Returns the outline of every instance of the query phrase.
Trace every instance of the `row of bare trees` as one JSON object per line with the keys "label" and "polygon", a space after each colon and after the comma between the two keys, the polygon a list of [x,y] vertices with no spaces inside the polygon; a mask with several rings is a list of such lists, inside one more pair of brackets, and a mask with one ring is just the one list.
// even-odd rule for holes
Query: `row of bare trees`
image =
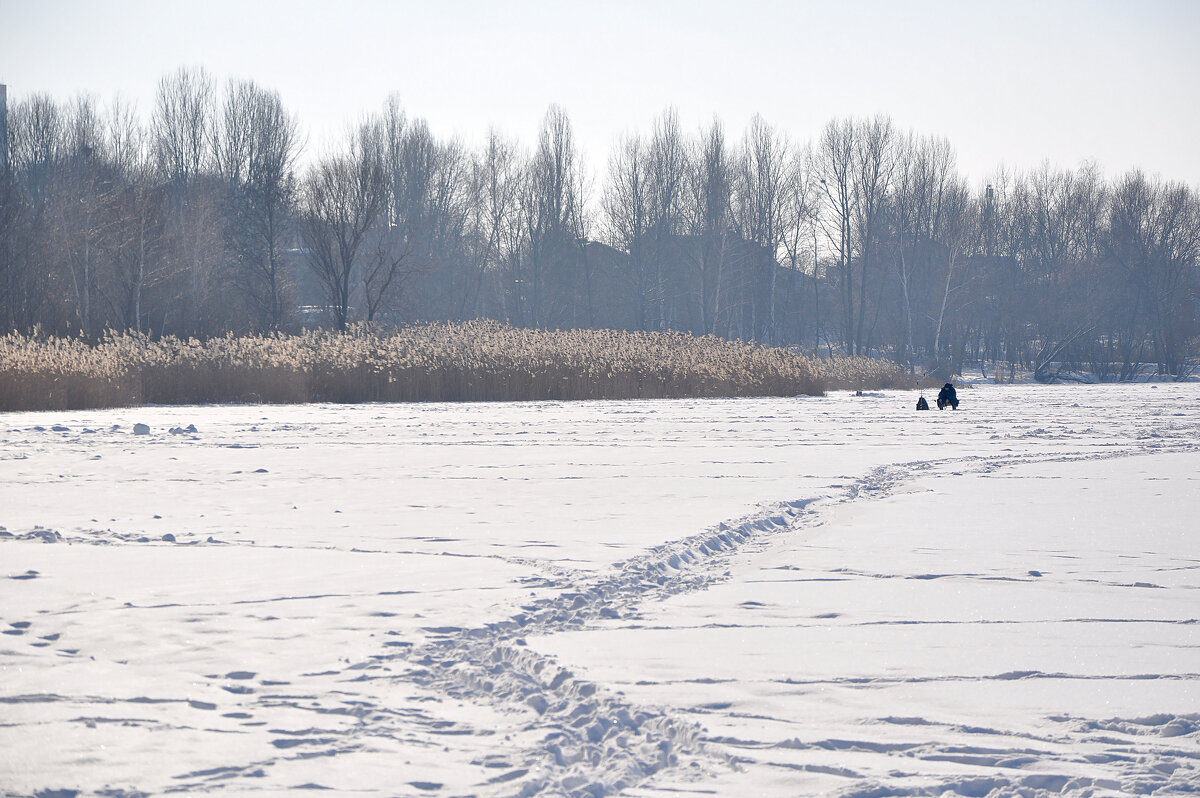
{"label": "row of bare trees", "polygon": [[551,106],[532,150],[491,130],[477,148],[434,136],[423,119],[409,117],[395,99],[349,128],[340,145],[307,155],[299,123],[273,91],[238,79],[221,87],[202,69],[182,69],[163,78],[147,122],[120,99],[103,107],[86,95],[63,104],[39,93],[10,105],[9,163],[0,176],[0,323],[6,329],[78,332],[95,339],[107,328],[201,335],[327,324],[341,328],[357,320],[395,323],[492,317],[523,327],[673,329],[835,352],[884,355],[917,369],[953,373],[969,360],[1032,368],[1045,378],[1071,368],[1127,379],[1145,362],[1165,373],[1187,374],[1195,360],[1200,311],[1200,201],[1194,189],[1134,172],[1107,181],[1094,166],[996,174],[983,187],[967,184],[948,141],[899,130],[888,117],[833,119],[812,143],[796,143],[757,116],[735,140],[718,120],[690,134],[671,110],[615,145],[596,185],[581,159],[566,111]]}
{"label": "row of bare trees", "polygon": [[142,125],[132,107],[118,100],[102,111],[92,97],[82,96],[62,106],[40,93],[12,106],[9,120],[10,159],[0,194],[4,203],[0,257],[0,320],[7,329],[81,332],[93,338],[107,328],[182,333],[216,333],[226,329],[279,328],[293,315],[289,263],[298,195],[296,161],[302,145],[295,118],[284,109],[277,94],[248,81],[232,81],[221,96],[203,70],[182,70],[161,82],[148,125]]}

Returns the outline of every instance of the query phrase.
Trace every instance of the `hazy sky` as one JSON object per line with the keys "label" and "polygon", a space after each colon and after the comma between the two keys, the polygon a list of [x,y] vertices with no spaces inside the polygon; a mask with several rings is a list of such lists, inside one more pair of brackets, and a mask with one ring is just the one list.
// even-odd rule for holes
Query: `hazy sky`
{"label": "hazy sky", "polygon": [[0,82],[9,84],[10,103],[42,90],[63,101],[83,90],[106,102],[119,92],[148,115],[159,79],[182,65],[203,65],[219,79],[247,77],[278,91],[309,133],[312,152],[395,92],[410,114],[426,117],[435,132],[477,143],[491,124],[531,146],[550,103],[566,108],[591,168],[603,170],[611,145],[624,133],[648,129],[664,108],[674,105],[689,132],[719,115],[734,141],[756,111],[796,141],[809,142],[832,117],[889,113],[900,127],[950,138],[964,173],[979,182],[1002,163],[1021,170],[1048,162],[1071,167],[1092,158],[1110,175],[1134,166],[1200,187],[1200,3],[1195,0],[848,0],[822,2],[623,0],[503,0],[483,1],[285,0],[0,0]]}

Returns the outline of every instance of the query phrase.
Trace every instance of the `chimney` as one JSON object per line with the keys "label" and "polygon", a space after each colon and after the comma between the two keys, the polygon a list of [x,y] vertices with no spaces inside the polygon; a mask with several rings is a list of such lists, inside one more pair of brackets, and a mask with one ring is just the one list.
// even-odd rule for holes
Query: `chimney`
{"label": "chimney", "polygon": [[7,173],[9,166],[8,132],[7,117],[7,88],[5,84],[0,83],[0,174]]}

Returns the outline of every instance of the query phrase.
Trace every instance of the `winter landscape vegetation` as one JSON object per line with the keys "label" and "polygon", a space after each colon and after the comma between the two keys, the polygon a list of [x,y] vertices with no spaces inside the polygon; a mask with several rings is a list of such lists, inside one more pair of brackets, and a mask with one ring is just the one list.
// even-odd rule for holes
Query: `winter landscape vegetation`
{"label": "winter landscape vegetation", "polygon": [[[808,132],[771,123],[778,101],[735,127],[719,112],[691,125],[670,96],[601,152],[585,151],[570,107],[545,90],[532,139],[489,126],[448,135],[397,94],[380,93],[321,141],[298,110],[264,78],[198,65],[164,67],[147,102],[84,90],[60,95],[6,78],[6,57],[35,39],[52,52],[92,10],[75,1],[54,25],[34,4],[0,0],[0,797],[51,798],[250,794],[455,797],[894,796],[1162,796],[1200,793],[1200,378],[1200,187],[1134,166],[1110,173],[1095,159],[965,171],[951,140],[852,104]],[[470,62],[472,81],[488,82],[504,60],[469,48],[477,28],[548,56],[561,50],[530,32],[555,14],[512,3],[519,34],[480,3],[438,47]],[[359,51],[400,12],[415,33],[396,53],[420,50],[420,4],[347,3],[356,15],[300,0],[265,28],[297,50],[302,12],[322,9],[323,42],[354,16]],[[244,27],[281,4],[211,4],[185,24],[220,64],[239,26],[205,29],[231,7]],[[1111,20],[1200,29],[1194,8],[1157,0],[1138,13],[1096,8]],[[721,27],[771,10],[773,31],[832,11],[752,1],[736,14],[716,3]],[[736,37],[709,31],[744,94],[759,82],[784,98],[798,88],[749,74]],[[1145,94],[1189,77],[1147,70],[1138,25],[1127,24],[1131,70]],[[331,43],[321,56],[350,92],[381,70],[349,71],[350,50]],[[926,41],[915,27],[877,37],[864,16],[863,61],[884,64],[885,40]],[[638,12],[695,34],[669,3],[645,0]],[[917,411],[948,380],[958,386],[958,409]],[[1133,106],[1128,80],[1105,83],[1103,108]],[[1063,58],[1045,71],[1054,87],[1078,71]],[[147,20],[173,7],[120,0]],[[610,19],[588,18],[590,39],[605,42]],[[632,100],[650,79],[619,86]]]}
{"label": "winter landscape vegetation", "polygon": [[478,148],[438,138],[394,97],[349,128],[338,145],[306,154],[299,120],[270,88],[242,78],[219,85],[204,68],[182,68],[163,77],[146,119],[119,99],[57,98],[28,89],[9,106],[0,202],[0,320],[6,329],[98,340],[107,329],[186,337],[296,330],[318,324],[344,330],[353,321],[399,324],[494,319],[522,328],[677,331],[848,355],[877,354],[950,376],[966,363],[999,362],[1047,380],[1061,371],[1089,371],[1103,379],[1132,377],[1145,362],[1164,375],[1186,376],[1195,357],[1200,202],[1193,187],[1134,171],[1107,179],[1096,165],[998,172],[975,187],[958,173],[953,143],[932,133],[903,130],[887,116],[833,118],[813,141],[796,141],[757,115],[740,133],[728,132],[719,117],[701,131],[685,131],[671,108],[613,146],[599,186],[587,179],[567,109],[550,106],[536,143],[509,140],[492,130]]}

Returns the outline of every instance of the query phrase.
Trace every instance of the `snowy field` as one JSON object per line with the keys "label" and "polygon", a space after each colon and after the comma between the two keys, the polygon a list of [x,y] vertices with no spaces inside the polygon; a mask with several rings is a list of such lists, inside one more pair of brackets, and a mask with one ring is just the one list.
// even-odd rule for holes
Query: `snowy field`
{"label": "snowy field", "polygon": [[1177,794],[1200,789],[1200,384],[1121,386],[984,386],[960,390],[960,411],[915,413],[915,391],[788,399],[448,405],[165,407],[0,416],[0,795],[318,794],[376,796],[679,796]]}

